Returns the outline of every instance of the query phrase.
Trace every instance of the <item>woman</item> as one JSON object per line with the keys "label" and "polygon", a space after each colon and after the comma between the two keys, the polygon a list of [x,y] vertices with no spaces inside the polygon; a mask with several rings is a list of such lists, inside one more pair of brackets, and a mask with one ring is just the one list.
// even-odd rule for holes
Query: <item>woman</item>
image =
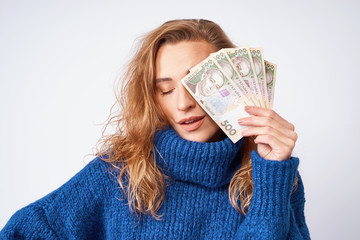
{"label": "woman", "polygon": [[291,156],[297,137],[293,125],[282,118],[273,110],[255,107],[245,108],[251,117],[239,119],[239,125],[250,126],[242,132],[246,137],[234,144],[224,134],[184,88],[180,81],[191,68],[217,50],[234,46],[219,26],[208,20],[173,20],[165,23],[144,37],[137,52],[127,68],[118,102],[122,110],[110,119],[105,127],[113,123],[117,125],[116,133],[102,138],[98,157],[60,188],[15,213],[1,232],[1,239],[23,238],[28,239],[310,239],[304,216],[304,188],[297,170],[299,160]]}

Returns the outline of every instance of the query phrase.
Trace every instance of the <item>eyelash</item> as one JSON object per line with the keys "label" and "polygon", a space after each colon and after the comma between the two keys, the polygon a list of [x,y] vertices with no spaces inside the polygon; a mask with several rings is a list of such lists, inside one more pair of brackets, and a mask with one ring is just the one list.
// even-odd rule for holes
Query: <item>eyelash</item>
{"label": "eyelash", "polygon": [[174,89],[164,92],[161,92],[161,95],[166,95],[171,93]]}

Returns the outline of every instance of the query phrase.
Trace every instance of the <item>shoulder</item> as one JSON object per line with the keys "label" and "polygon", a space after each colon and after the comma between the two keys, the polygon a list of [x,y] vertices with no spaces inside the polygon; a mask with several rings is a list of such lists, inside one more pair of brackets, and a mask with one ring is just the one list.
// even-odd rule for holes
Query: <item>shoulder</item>
{"label": "shoulder", "polygon": [[50,193],[35,203],[37,205],[50,208],[52,207],[56,208],[60,207],[69,208],[79,205],[85,205],[89,203],[95,203],[96,201],[106,197],[111,191],[111,189],[116,187],[116,179],[111,173],[111,165],[103,160],[99,157],[97,157],[91,161],[80,171],[64,184],[61,187]]}
{"label": "shoulder", "polygon": [[43,205],[47,203],[54,203],[54,200],[69,200],[73,198],[82,198],[85,194],[90,197],[96,197],[102,195],[107,192],[112,183],[114,183],[114,177],[110,173],[111,166],[100,158],[96,157],[91,161],[81,170],[59,188],[45,196],[45,197],[36,202],[40,205]]}
{"label": "shoulder", "polygon": [[111,194],[113,190],[117,190],[117,185],[116,178],[110,174],[111,169],[111,165],[104,161],[100,157],[96,157],[81,170],[64,184],[62,186],[40,199],[17,211],[10,219],[0,234],[1,238],[8,239],[6,236],[30,236],[31,233],[35,238],[48,239],[57,239],[57,234],[63,237],[62,233],[65,231],[71,232],[79,226],[85,220],[90,221],[101,213],[105,201]]}
{"label": "shoulder", "polygon": [[44,210],[41,206],[38,206],[35,202],[17,211],[10,219],[0,233],[0,239],[58,239],[58,237],[49,224],[48,219]]}

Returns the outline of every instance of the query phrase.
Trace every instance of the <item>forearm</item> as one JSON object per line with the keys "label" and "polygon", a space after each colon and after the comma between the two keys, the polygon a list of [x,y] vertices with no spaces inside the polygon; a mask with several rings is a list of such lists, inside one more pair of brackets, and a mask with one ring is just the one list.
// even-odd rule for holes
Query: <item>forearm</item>
{"label": "forearm", "polygon": [[[234,239],[310,239],[305,222],[298,216],[301,212],[300,200],[291,200],[292,194],[291,194],[296,176],[299,161],[296,157],[283,162],[266,160],[262,158],[254,151],[252,157],[253,171],[254,191],[250,207],[243,222],[235,235]],[[296,202],[296,210],[295,212],[290,202]],[[302,185],[296,191],[303,191]],[[304,196],[297,192],[296,196]]]}

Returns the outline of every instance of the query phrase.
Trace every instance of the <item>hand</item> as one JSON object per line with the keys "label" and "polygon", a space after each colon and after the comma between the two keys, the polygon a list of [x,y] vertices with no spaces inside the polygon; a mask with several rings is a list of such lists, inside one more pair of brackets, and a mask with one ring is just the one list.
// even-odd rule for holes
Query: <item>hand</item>
{"label": "hand", "polygon": [[294,130],[295,129],[294,125],[285,120],[274,111],[273,110],[254,106],[246,106],[245,111],[253,116],[242,118],[238,120],[238,123],[243,126],[251,126],[242,129],[242,136],[257,136],[254,141],[257,145],[257,151],[262,158],[279,161],[286,160],[290,158],[298,136]]}

